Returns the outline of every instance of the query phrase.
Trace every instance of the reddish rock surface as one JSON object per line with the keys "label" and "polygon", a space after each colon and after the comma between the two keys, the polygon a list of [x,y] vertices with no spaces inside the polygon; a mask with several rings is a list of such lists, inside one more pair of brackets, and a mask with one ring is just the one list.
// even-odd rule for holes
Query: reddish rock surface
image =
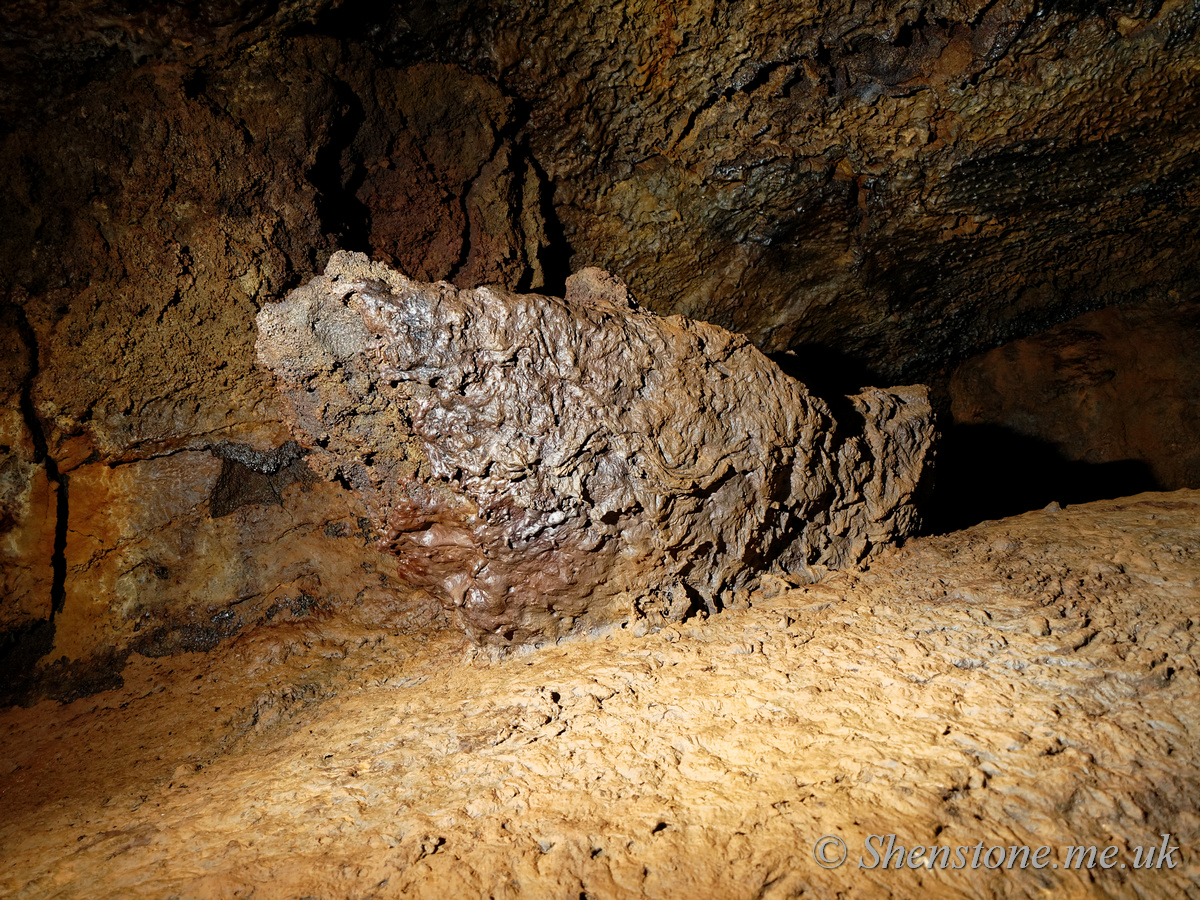
{"label": "reddish rock surface", "polygon": [[967,361],[957,367],[949,383],[952,417],[959,426],[997,426],[1017,435],[1045,443],[1065,460],[1099,466],[1116,463],[1138,464],[1163,490],[1200,486],[1200,309],[1200,304],[1179,304],[1170,299],[1158,304],[1107,309],[1089,313],[1033,337],[1013,342]]}
{"label": "reddish rock surface", "polygon": [[[67,116],[33,126],[39,137],[10,133],[0,146],[0,166],[25,185],[12,215],[0,220],[0,248],[16,264],[3,323],[4,470],[3,575],[2,699],[28,699],[45,691],[60,697],[114,683],[132,647],[159,654],[211,646],[277,606],[345,605],[386,578],[399,615],[424,617],[424,602],[401,585],[389,557],[375,550],[364,512],[344,490],[311,485],[303,461],[276,466],[290,439],[269,378],[253,362],[253,314],[329,250],[345,231],[325,200],[331,178],[340,185],[340,153],[354,137],[345,117],[371,115],[380,132],[395,130],[404,110],[344,102],[342,76],[356,71],[330,40],[300,39],[265,54],[237,54],[228,64],[201,71],[170,66],[123,72],[77,97]],[[466,154],[492,149],[500,126],[486,117],[507,108],[494,89],[460,74],[479,91],[475,113],[441,131],[444,146]],[[406,73],[404,95],[430,99],[433,83],[451,91],[435,73]],[[485,160],[430,169],[439,185],[472,179]],[[470,257],[459,245],[430,271],[440,277]]]}

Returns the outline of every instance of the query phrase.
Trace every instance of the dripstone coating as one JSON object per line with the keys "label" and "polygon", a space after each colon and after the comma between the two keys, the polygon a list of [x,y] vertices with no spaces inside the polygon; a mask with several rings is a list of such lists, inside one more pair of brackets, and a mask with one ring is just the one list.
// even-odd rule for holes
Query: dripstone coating
{"label": "dripstone coating", "polygon": [[828,407],[736,333],[679,316],[661,317],[638,307],[621,281],[599,269],[585,269],[568,279],[565,299],[418,283],[360,254],[336,253],[324,273],[258,314],[258,358],[277,378],[297,441],[313,450],[308,463],[326,477],[343,479],[359,494],[406,578],[436,594],[473,637],[518,641],[557,636],[574,628],[645,616],[653,622],[726,606],[767,570],[808,580],[863,558],[872,548],[911,532],[918,522],[913,500],[930,454],[934,426],[925,388],[869,389],[849,399],[858,423],[837,423]]}

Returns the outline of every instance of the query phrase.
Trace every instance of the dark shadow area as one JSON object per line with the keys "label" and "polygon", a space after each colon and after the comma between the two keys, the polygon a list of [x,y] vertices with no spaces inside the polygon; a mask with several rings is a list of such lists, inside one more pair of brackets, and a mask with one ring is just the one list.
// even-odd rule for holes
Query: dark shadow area
{"label": "dark shadow area", "polygon": [[348,85],[338,82],[336,92],[340,105],[327,143],[318,150],[314,164],[308,173],[308,179],[317,191],[316,204],[324,232],[334,238],[338,249],[363,252],[370,255],[370,212],[356,196],[365,176],[365,169],[360,163],[345,158],[347,151],[365,120],[365,114],[361,102]]}
{"label": "dark shadow area", "polygon": [[545,224],[545,236],[547,243],[541,250],[540,258],[543,274],[543,284],[539,292],[547,295],[560,297],[565,295],[565,283],[571,272],[570,262],[574,252],[567,238],[553,201],[554,187],[547,175],[532,154],[527,154],[528,162],[538,177],[540,210]]}
{"label": "dark shadow area", "polygon": [[463,60],[462,45],[472,46],[479,41],[479,33],[487,31],[496,14],[485,7],[474,6],[467,0],[422,0],[401,4],[387,4],[361,0],[347,0],[329,6],[314,21],[294,27],[290,33],[327,35],[361,44],[375,55],[383,65],[402,66],[424,61],[434,61],[461,64]]}
{"label": "dark shadow area", "polygon": [[247,445],[225,441],[213,448],[215,455],[222,457],[222,470],[210,494],[210,516],[215,519],[228,515],[244,505],[283,505],[282,494],[287,487],[298,482],[304,485],[311,484],[316,478],[303,460],[304,452],[294,441],[289,441],[269,454],[257,452]]}
{"label": "dark shadow area", "polygon": [[996,425],[947,425],[938,444],[932,493],[924,508],[924,534],[935,534],[958,530],[986,520],[998,519],[1042,508],[1055,501],[1065,506],[1161,489],[1146,463],[1137,459],[1095,464],[1064,459],[1052,444],[1021,435]]}
{"label": "dark shadow area", "polygon": [[836,421],[844,425],[861,423],[862,418],[846,397],[859,392],[865,387],[885,386],[886,382],[859,360],[834,349],[813,344],[782,352],[768,355],[787,375],[803,383],[811,394],[824,401],[829,407]]}
{"label": "dark shadow area", "polygon": [[36,671],[38,661],[53,649],[56,627],[53,616],[47,619],[32,620],[0,632],[0,707],[20,702],[28,703],[36,678],[41,674]]}
{"label": "dark shadow area", "polygon": [[[986,520],[999,519],[1042,508],[1055,501],[1064,506],[1132,495],[1140,492],[1162,490],[1145,461],[1130,459],[1097,464],[1068,460],[1052,444],[993,425],[954,425],[945,409],[939,416],[940,431],[931,483],[926,499],[921,504],[924,534],[937,534],[960,530]],[[853,434],[861,425],[861,417],[846,397],[869,386],[886,386],[888,381],[851,356],[826,347],[810,346],[769,356],[787,374],[805,384],[811,394],[826,402],[839,424]]]}
{"label": "dark shadow area", "polygon": [[769,358],[774,362],[788,375],[804,383],[811,393],[824,399],[834,395],[842,396],[859,392],[862,388],[872,386],[886,386],[887,382],[860,360],[835,349],[818,345],[804,345],[779,353],[769,354]]}

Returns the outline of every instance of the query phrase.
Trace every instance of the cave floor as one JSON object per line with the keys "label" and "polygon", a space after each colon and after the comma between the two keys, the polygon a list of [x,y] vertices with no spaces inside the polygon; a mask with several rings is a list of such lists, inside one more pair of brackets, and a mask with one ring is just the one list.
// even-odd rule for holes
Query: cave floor
{"label": "cave floor", "polygon": [[[1200,490],[1041,511],[907,544],[858,571],[765,598],[751,606],[639,636],[632,627],[495,658],[445,631],[418,637],[381,631],[336,615],[259,627],[212,653],[130,660],[123,687],[74,702],[0,711],[0,894],[22,897],[420,897],[693,898],[872,897],[1200,897],[1200,646]],[[966,847],[960,870],[905,855],[901,870],[874,865],[890,834],[896,845]],[[849,856],[840,868],[818,866],[813,843],[827,834],[844,840]],[[1161,848],[1164,834],[1176,851],[1137,869],[1138,848]],[[1063,867],[1068,847],[1097,847],[1080,869]],[[1008,868],[1009,846],[1049,850]]]}

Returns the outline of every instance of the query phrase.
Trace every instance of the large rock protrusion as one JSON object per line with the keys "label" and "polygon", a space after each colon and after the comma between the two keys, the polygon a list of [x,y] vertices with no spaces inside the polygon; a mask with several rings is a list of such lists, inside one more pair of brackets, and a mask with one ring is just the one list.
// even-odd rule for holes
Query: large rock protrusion
{"label": "large rock protrusion", "polygon": [[415,282],[359,254],[338,253],[321,275],[258,314],[258,359],[276,374],[297,440],[313,449],[308,464],[358,491],[409,580],[436,593],[474,636],[524,640],[640,614],[678,618],[693,608],[716,608],[768,569],[806,577],[860,560],[874,547],[910,532],[918,522],[913,497],[927,464],[934,427],[925,388],[870,389],[850,399],[858,424],[836,423],[828,407],[736,333],[678,316],[664,318],[638,308],[622,281],[591,268],[568,279],[565,299]]}

